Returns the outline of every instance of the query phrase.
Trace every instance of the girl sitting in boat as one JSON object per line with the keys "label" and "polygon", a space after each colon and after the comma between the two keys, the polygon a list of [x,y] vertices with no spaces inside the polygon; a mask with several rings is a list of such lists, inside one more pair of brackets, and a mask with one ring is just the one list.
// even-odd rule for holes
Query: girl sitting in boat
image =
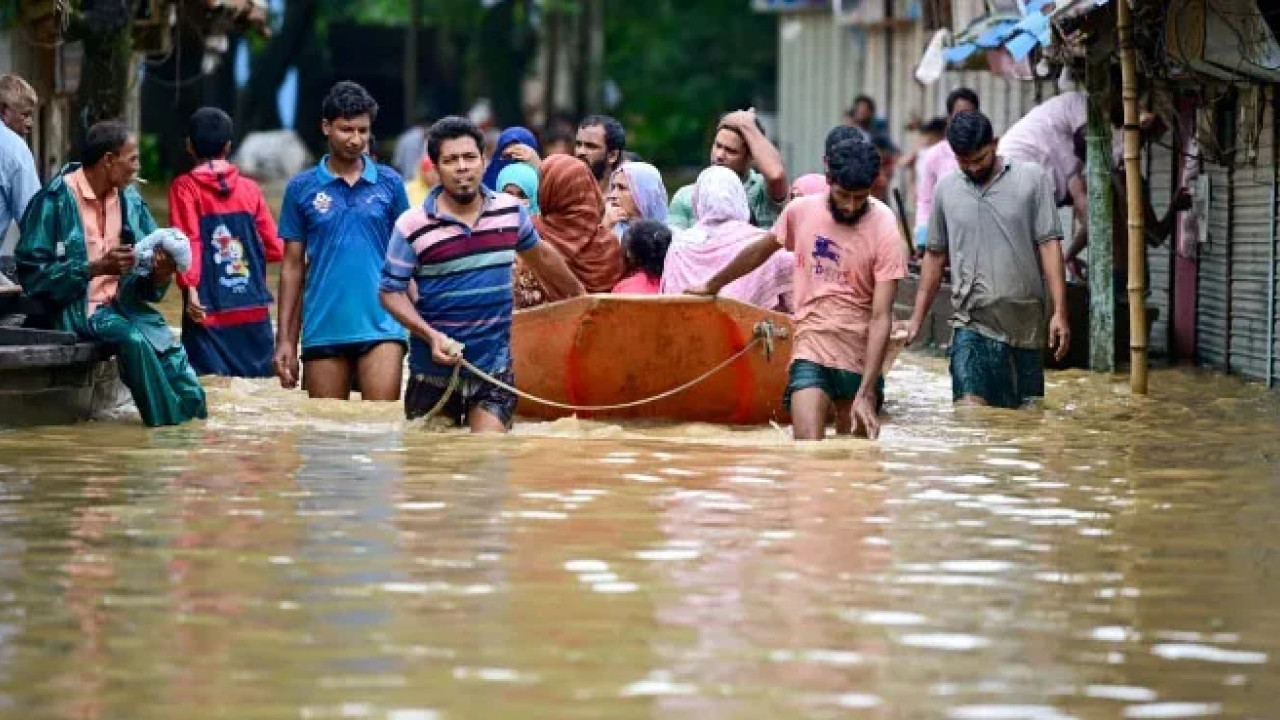
{"label": "girl sitting in boat", "polygon": [[614,294],[637,294],[648,295],[659,294],[665,260],[672,238],[671,230],[664,224],[655,220],[640,220],[630,224],[623,238],[623,248],[629,275],[612,288]]}
{"label": "girl sitting in boat", "polygon": [[[674,295],[704,284],[748,246],[767,232],[749,224],[750,212],[742,180],[726,167],[714,166],[703,171],[697,180],[692,199],[696,222],[693,228],[675,233],[665,261],[660,293]],[[757,269],[727,285],[720,294],[761,308],[790,312],[795,259],[791,252],[779,251]]]}

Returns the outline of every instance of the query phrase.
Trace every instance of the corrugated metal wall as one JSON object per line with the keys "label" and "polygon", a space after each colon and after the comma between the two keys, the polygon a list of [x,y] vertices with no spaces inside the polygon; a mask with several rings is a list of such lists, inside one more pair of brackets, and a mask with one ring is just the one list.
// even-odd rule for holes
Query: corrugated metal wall
{"label": "corrugated metal wall", "polygon": [[1231,171],[1222,165],[1206,163],[1204,169],[1210,184],[1209,226],[1207,243],[1200,246],[1197,277],[1197,355],[1200,363],[1226,370],[1229,292],[1228,279],[1229,244],[1231,223]]}
{"label": "corrugated metal wall", "polygon": [[[1172,236],[1158,247],[1148,249],[1149,285],[1148,308],[1159,310],[1149,338],[1149,350],[1154,355],[1168,354],[1169,344],[1169,329],[1171,301]],[[1152,207],[1161,218],[1170,204],[1173,183],[1175,154],[1170,146],[1150,145],[1144,159],[1145,174],[1150,183]],[[1125,242],[1127,238],[1117,238],[1116,242]]]}
{"label": "corrugated metal wall", "polygon": [[[1273,208],[1273,183],[1276,158],[1272,132],[1273,115],[1263,92],[1241,92],[1240,118],[1251,127],[1243,127],[1237,142],[1246,157],[1237,167],[1234,174],[1231,260],[1229,366],[1231,372],[1255,379],[1266,379],[1268,375],[1267,327],[1275,321],[1269,314],[1267,285],[1270,278]],[[1263,117],[1259,133],[1252,130],[1260,113]]]}

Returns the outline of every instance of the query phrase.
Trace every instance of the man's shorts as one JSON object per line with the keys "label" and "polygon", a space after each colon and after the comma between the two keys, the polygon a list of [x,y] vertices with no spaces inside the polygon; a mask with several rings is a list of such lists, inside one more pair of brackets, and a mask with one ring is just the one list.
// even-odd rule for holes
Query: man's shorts
{"label": "man's shorts", "polygon": [[1005,408],[1018,408],[1044,395],[1043,351],[1017,348],[964,328],[956,328],[950,349],[950,368],[954,401],[969,396],[980,397],[991,406]]}
{"label": "man's shorts", "polygon": [[[792,395],[801,390],[813,388],[821,389],[833,403],[851,400],[856,396],[861,386],[863,378],[861,374],[850,371],[831,368],[808,360],[798,359],[792,362],[789,369],[789,381],[783,397],[784,406],[790,412]],[[884,403],[884,379],[882,375],[877,381],[876,394],[876,411],[880,412]]]}
{"label": "man's shorts", "polygon": [[395,339],[380,339],[368,341],[315,346],[303,348],[300,361],[307,362],[335,359],[343,359],[351,361],[356,361],[380,345],[387,343],[398,343],[407,353],[408,347],[406,341]]}
{"label": "man's shorts", "polygon": [[[467,416],[472,409],[479,408],[498,418],[507,429],[511,428],[517,402],[517,398],[513,393],[493,385],[487,381],[473,377],[462,377],[439,414],[460,426],[467,425]],[[415,374],[410,378],[405,391],[405,410],[407,419],[412,420],[424,416],[433,409],[447,391],[451,380],[450,376],[428,376]],[[514,387],[514,375],[509,369],[492,373],[493,377]]]}

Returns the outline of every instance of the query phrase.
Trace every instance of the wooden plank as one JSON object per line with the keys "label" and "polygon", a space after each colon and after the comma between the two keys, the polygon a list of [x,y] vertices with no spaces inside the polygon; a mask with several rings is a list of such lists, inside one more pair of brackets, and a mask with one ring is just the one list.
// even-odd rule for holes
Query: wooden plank
{"label": "wooden plank", "polygon": [[77,336],[73,333],[60,331],[23,328],[0,327],[0,346],[66,345],[73,345],[77,343]]}

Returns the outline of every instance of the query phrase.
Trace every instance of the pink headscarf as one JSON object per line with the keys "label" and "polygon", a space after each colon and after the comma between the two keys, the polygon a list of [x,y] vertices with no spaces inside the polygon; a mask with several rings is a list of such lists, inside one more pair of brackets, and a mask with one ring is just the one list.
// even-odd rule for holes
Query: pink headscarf
{"label": "pink headscarf", "polygon": [[825,177],[819,174],[813,173],[804,175],[796,179],[791,188],[791,197],[794,198],[812,195],[825,194],[829,189],[829,185]]}
{"label": "pink headscarf", "polygon": [[[691,228],[676,233],[666,257],[661,286],[662,294],[680,294],[691,287],[703,284],[733,260],[742,249],[766,233],[749,224],[750,213],[742,180],[732,171],[723,167],[711,167],[702,172],[695,187],[692,202],[697,223]],[[725,287],[720,295],[768,309],[789,309],[795,263],[794,254],[779,250],[761,267]]]}

